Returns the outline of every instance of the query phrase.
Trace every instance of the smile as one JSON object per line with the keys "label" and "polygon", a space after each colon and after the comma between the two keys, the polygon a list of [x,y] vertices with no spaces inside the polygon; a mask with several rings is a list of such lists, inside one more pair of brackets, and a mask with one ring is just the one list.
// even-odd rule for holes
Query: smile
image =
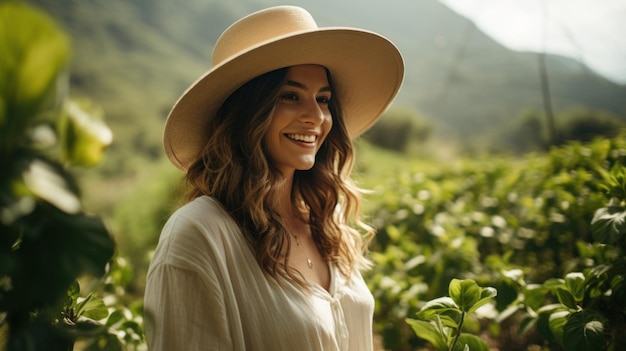
{"label": "smile", "polygon": [[294,134],[286,134],[286,136],[290,139],[303,142],[315,142],[318,136],[314,135]]}

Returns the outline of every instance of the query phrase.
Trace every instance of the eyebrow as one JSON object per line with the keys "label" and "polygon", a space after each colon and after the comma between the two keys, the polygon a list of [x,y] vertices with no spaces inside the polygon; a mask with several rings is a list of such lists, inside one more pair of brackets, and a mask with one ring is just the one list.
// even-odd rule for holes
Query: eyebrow
{"label": "eyebrow", "polygon": [[[288,80],[287,80],[285,84],[286,85],[293,86],[301,89],[308,90],[308,88],[306,85],[296,81]],[[319,92],[332,92],[330,87],[329,86],[325,86],[320,89]]]}

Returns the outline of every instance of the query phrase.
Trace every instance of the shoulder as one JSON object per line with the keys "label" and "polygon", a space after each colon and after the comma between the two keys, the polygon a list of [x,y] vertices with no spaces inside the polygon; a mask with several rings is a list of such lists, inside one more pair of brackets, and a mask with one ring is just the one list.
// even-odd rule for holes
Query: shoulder
{"label": "shoulder", "polygon": [[216,199],[206,196],[201,196],[184,205],[174,212],[165,224],[162,235],[174,232],[179,232],[186,233],[196,231],[204,232],[209,231],[213,232],[218,231],[232,231],[238,228],[232,218],[223,208]]}
{"label": "shoulder", "polygon": [[195,266],[194,262],[201,265],[205,265],[207,260],[218,260],[226,247],[231,247],[240,243],[241,233],[237,225],[230,216],[215,199],[205,196],[201,196],[184,205],[172,214],[163,228],[152,263],[165,263],[185,268],[190,265]]}
{"label": "shoulder", "polygon": [[207,215],[218,218],[228,216],[227,212],[215,198],[207,196],[200,196],[178,208],[171,216],[173,218],[179,217],[188,218],[194,217],[201,218]]}

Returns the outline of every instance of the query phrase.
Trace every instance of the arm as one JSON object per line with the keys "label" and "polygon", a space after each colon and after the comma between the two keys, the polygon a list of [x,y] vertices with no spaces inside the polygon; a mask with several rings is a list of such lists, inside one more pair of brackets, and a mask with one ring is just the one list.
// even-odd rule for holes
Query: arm
{"label": "arm", "polygon": [[222,292],[216,281],[215,277],[205,277],[194,271],[173,266],[163,263],[151,270],[147,278],[144,306],[145,329],[148,345],[150,351],[166,351],[179,350],[200,351],[217,350],[221,351],[234,349],[229,331]]}

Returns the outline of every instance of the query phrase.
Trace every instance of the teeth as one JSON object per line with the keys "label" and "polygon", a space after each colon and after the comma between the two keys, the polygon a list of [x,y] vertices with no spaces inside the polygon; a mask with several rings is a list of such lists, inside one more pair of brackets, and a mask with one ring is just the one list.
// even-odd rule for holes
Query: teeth
{"label": "teeth", "polygon": [[309,142],[313,142],[316,140],[316,136],[314,135],[310,135],[292,134],[287,134],[287,137],[294,140],[298,141]]}

